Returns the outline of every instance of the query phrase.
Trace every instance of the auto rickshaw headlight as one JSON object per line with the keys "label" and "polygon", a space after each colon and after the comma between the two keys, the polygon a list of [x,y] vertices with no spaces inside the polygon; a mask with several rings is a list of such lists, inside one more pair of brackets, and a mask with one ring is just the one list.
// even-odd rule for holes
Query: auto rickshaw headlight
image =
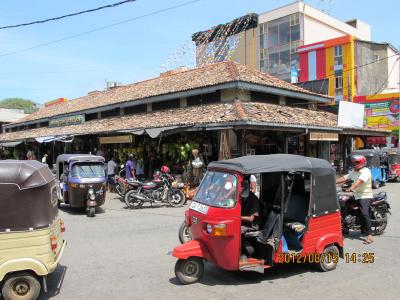
{"label": "auto rickshaw headlight", "polygon": [[213,225],[207,224],[207,232],[209,232],[209,227],[208,227],[209,225],[211,229],[211,233],[210,234],[215,237],[227,236],[226,235],[226,224],[217,224]]}
{"label": "auto rickshaw headlight", "polygon": [[94,190],[93,189],[89,189],[88,192],[89,195],[94,195]]}

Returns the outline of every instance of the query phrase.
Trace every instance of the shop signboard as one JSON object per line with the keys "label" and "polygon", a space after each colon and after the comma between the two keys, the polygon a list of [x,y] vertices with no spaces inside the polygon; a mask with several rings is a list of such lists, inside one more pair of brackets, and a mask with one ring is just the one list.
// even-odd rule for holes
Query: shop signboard
{"label": "shop signboard", "polygon": [[324,132],[310,132],[310,141],[338,141],[339,139],[339,135],[338,133]]}
{"label": "shop signboard", "polygon": [[79,115],[76,115],[64,117],[50,119],[49,123],[49,127],[59,127],[73,125],[81,124],[85,122],[85,115],[83,114]]}
{"label": "shop signboard", "polygon": [[357,128],[361,128],[363,127],[364,119],[364,105],[345,101],[340,101],[339,105],[338,126],[341,127]]}
{"label": "shop signboard", "polygon": [[398,117],[399,119],[399,104],[397,99],[394,100],[378,102],[369,103],[365,103],[365,115],[366,119],[365,122],[368,127],[379,129],[384,129],[393,131],[397,132],[399,124]]}
{"label": "shop signboard", "polygon": [[112,144],[127,143],[131,143],[132,141],[132,136],[130,135],[122,135],[120,136],[115,136],[99,137],[99,140],[100,144]]}

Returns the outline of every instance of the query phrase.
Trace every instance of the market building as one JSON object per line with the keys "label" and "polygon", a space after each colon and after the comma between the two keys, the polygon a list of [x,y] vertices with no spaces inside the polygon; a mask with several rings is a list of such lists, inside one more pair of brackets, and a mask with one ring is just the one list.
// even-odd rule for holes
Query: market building
{"label": "market building", "polygon": [[[337,127],[337,116],[331,113],[317,110],[315,103],[327,104],[333,101],[331,97],[314,93],[243,65],[233,62],[223,62],[195,69],[185,70],[181,69],[164,73],[156,78],[124,86],[115,87],[104,91],[91,92],[87,95],[70,101],[64,101],[41,109],[17,122],[7,125],[0,136],[0,144],[6,149],[14,149],[8,156],[22,159],[28,150],[33,151],[38,159],[46,152],[53,162],[58,154],[70,152],[100,154],[108,158],[115,155],[120,162],[124,162],[128,154],[132,153],[144,161],[147,175],[164,163],[168,163],[176,174],[182,172],[189,158],[191,148],[199,148],[207,162],[236,156],[256,154],[290,153],[323,158],[339,165],[345,155],[339,138],[346,130]],[[368,134],[377,135],[376,131]]]}

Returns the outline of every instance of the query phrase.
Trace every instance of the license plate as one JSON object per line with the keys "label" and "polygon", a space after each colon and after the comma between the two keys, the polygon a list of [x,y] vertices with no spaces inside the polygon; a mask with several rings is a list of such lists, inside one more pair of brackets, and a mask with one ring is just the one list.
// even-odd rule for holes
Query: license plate
{"label": "license plate", "polygon": [[207,214],[209,207],[209,206],[196,202],[192,201],[191,206],[190,204],[190,209],[194,210],[195,211],[199,212],[203,214]]}

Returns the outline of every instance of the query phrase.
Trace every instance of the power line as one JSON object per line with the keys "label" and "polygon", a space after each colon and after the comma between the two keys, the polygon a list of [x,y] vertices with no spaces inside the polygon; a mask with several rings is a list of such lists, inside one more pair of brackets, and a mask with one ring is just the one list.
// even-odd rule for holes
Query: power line
{"label": "power line", "polygon": [[58,43],[67,40],[71,39],[99,31],[109,28],[114,27],[118,25],[130,22],[147,17],[171,10],[201,1],[203,0],[193,0],[169,7],[149,13],[139,16],[122,21],[107,25],[100,27],[87,31],[72,35],[62,38],[45,43],[26,48],[6,53],[0,54],[0,58],[23,52],[29,51],[30,50],[39,48]]}
{"label": "power line", "polygon": [[384,87],[386,83],[387,85],[388,79],[389,81],[390,76],[394,69],[396,65],[400,58],[400,57],[398,57],[395,62],[394,62],[392,67],[385,80],[385,81],[382,82],[382,84],[376,91],[373,95],[373,96],[377,95]]}
{"label": "power line", "polygon": [[83,14],[97,11],[105,9],[110,8],[116,7],[127,3],[137,1],[135,0],[125,0],[119,2],[99,7],[82,11],[77,12],[57,17],[50,18],[42,20],[34,21],[31,22],[14,25],[4,26],[0,27],[0,30],[13,28],[27,26],[36,24],[40,24],[52,21],[60,20],[61,19],[75,16]]}

